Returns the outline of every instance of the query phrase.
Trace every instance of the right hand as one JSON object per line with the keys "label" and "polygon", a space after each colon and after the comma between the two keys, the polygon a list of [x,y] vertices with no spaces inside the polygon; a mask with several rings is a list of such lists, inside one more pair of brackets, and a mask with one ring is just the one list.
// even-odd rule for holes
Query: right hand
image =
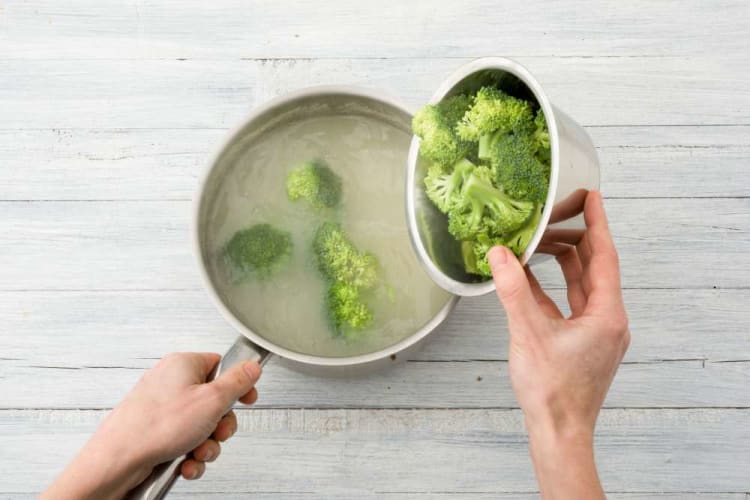
{"label": "right hand", "polygon": [[[559,477],[559,467],[565,467],[569,476],[574,462],[589,469],[572,475],[571,481],[585,482],[587,474],[594,486],[586,492],[571,493],[570,497],[587,498],[600,498],[593,459],[593,434],[596,420],[609,388],[630,341],[627,318],[622,297],[617,253],[609,231],[600,192],[592,191],[585,198],[584,213],[587,229],[577,246],[571,247],[557,257],[566,281],[568,300],[572,314],[566,319],[552,300],[546,295],[529,269],[524,269],[508,248],[494,247],[488,255],[499,298],[507,313],[510,336],[509,357],[509,370],[514,392],[524,413],[532,454],[543,495],[547,498],[554,498],[566,488],[555,482]],[[595,495],[588,496],[594,489],[598,491]]]}

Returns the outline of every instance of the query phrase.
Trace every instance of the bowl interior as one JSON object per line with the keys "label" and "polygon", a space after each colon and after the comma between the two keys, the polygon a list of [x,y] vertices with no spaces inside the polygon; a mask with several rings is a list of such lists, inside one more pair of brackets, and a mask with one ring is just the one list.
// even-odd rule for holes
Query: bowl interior
{"label": "bowl interior", "polygon": [[[438,210],[426,196],[424,182],[429,162],[419,156],[419,139],[415,136],[412,140],[409,157],[407,214],[412,241],[423,265],[436,283],[452,293],[464,296],[472,296],[485,294],[494,290],[492,280],[464,272],[460,244],[449,232],[447,216]],[[523,80],[510,71],[499,68],[482,68],[462,73],[461,70],[444,84],[429,101],[434,104],[447,97],[464,93],[472,94],[485,86],[491,86],[502,90],[508,94],[531,102],[535,110],[541,107],[536,95]]]}

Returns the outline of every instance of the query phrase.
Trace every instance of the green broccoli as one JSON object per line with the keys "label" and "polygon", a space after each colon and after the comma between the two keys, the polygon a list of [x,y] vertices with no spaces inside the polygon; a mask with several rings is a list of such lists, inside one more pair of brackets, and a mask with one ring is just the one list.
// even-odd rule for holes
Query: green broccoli
{"label": "green broccoli", "polygon": [[328,283],[326,306],[332,327],[337,334],[352,337],[359,331],[369,326],[372,320],[372,312],[361,296],[362,292],[374,287],[378,280],[378,262],[372,254],[358,251],[338,224],[326,221],[316,230],[312,245],[314,259],[317,267]]}
{"label": "green broccoli", "polygon": [[329,168],[324,162],[317,160],[304,163],[296,167],[288,174],[286,184],[289,200],[306,199],[314,208],[333,208],[339,204],[341,197],[341,178]]}
{"label": "green broccoli", "polygon": [[534,120],[535,129],[533,133],[532,138],[535,144],[536,154],[537,157],[542,163],[549,164],[551,160],[550,137],[545,117],[543,111],[539,109]]}
{"label": "green broccoli", "polygon": [[535,143],[531,138],[524,136],[512,134],[513,135],[496,135],[492,138],[490,162],[495,176],[495,183],[499,186],[510,196],[516,199],[542,203],[546,200],[549,182],[549,165],[542,162],[535,155]]}
{"label": "green broccoli", "polygon": [[474,169],[475,165],[467,159],[461,159],[450,169],[446,170],[440,165],[434,164],[429,167],[424,181],[426,188],[425,192],[427,196],[442,212],[446,213],[456,206],[456,204],[461,202],[461,190],[468,176]]}
{"label": "green broccoli", "polygon": [[326,296],[326,306],[332,326],[336,332],[350,338],[355,336],[356,331],[361,330],[367,327],[372,323],[373,315],[371,310],[364,302],[361,297],[360,288],[349,283],[341,282],[334,282],[329,284]]}
{"label": "green broccoli", "polygon": [[419,153],[431,163],[424,178],[425,194],[439,210],[447,216],[448,230],[459,243],[465,272],[487,277],[491,275],[485,253],[494,245],[504,245],[520,256],[526,249],[541,219],[541,214],[548,192],[550,177],[550,139],[544,114],[535,104],[509,95],[496,88],[483,87],[470,97],[463,95],[448,99],[437,105],[428,105],[418,112],[413,122],[414,133],[423,138]]}
{"label": "green broccoli", "polygon": [[262,280],[267,278],[280,269],[290,259],[293,249],[293,245],[290,233],[277,229],[269,224],[264,223],[254,225],[246,229],[236,232],[224,247],[222,254],[225,265],[232,280],[236,282],[251,278]]}
{"label": "green broccoli", "polygon": [[[523,254],[531,240],[541,219],[542,209],[542,205],[538,203],[533,210],[529,219],[524,225],[508,235],[497,237],[491,237],[486,234],[481,235],[474,241],[469,243],[473,252],[473,256],[469,253],[468,248],[463,251],[464,263],[468,273],[470,268],[475,269],[474,273],[486,276],[491,276],[491,270],[488,261],[486,257],[489,250],[494,246],[500,245],[505,246],[519,256]],[[463,245],[468,242],[462,242]]]}
{"label": "green broccoli", "polygon": [[319,270],[328,280],[349,283],[360,288],[370,288],[376,283],[378,274],[378,264],[376,258],[371,254],[358,251],[348,238],[339,225],[331,222],[325,222],[317,229],[312,243],[314,259]]}
{"label": "green broccoli", "polygon": [[456,125],[468,108],[471,102],[468,96],[461,94],[443,100],[438,105],[426,105],[415,114],[412,121],[413,132],[421,138],[420,149],[420,155],[429,160],[440,165],[446,166],[451,165],[469,153],[470,145],[460,139],[455,132]]}
{"label": "green broccoli", "polygon": [[456,126],[456,133],[461,140],[468,141],[480,141],[479,156],[482,157],[483,151],[481,138],[496,132],[506,133],[515,132],[526,133],[533,128],[533,113],[529,102],[510,96],[500,90],[490,87],[483,87],[474,96],[472,105],[464,115],[462,119]]}
{"label": "green broccoli", "polygon": [[486,233],[501,234],[513,231],[522,226],[529,217],[534,207],[532,202],[513,199],[492,184],[492,174],[488,167],[475,167],[473,172],[467,178],[459,197],[454,206],[448,213],[449,223],[448,230],[459,240],[471,239],[480,234]]}

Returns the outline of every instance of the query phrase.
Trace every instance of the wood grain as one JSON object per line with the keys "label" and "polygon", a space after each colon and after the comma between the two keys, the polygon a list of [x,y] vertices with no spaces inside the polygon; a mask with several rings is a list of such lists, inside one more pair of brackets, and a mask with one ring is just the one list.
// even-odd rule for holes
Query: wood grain
{"label": "wood grain", "polygon": [[[482,361],[408,362],[371,376],[351,379],[333,379],[308,376],[286,369],[276,357],[266,367],[259,385],[260,398],[257,407],[266,408],[517,408],[517,403],[510,386],[506,362]],[[699,407],[750,408],[750,361],[710,362],[694,360],[654,363],[637,363],[622,365],[604,406],[612,408],[694,408]],[[156,361],[145,360],[125,366],[110,366],[92,359],[89,365],[74,367],[54,364],[46,365],[13,360],[0,360],[3,376],[0,380],[1,409],[29,408],[53,409],[58,408],[108,408],[114,406],[141,375],[144,367],[152,366]]]}
{"label": "wood grain", "polygon": [[[195,193],[198,178],[207,166],[209,156],[228,132],[221,129],[55,129],[45,130],[0,130],[0,154],[4,158],[0,176],[0,200],[189,200]],[[601,163],[601,185],[606,197],[628,198],[679,197],[750,197],[750,183],[734,182],[745,174],[750,148],[750,127],[737,126],[685,127],[662,127],[656,126],[616,127],[589,127],[588,131],[596,145]]]}
{"label": "wood grain", "polygon": [[385,0],[375,3],[332,1],[321,3],[302,0],[244,2],[237,0],[207,3],[197,0],[127,3],[91,0],[79,1],[62,8],[55,0],[5,1],[5,32],[9,35],[3,57],[59,59],[103,58],[250,57],[391,57],[472,56],[476,54],[614,56],[696,54],[716,55],[716,48],[737,53],[745,48],[743,35],[750,17],[746,2],[739,0],[708,3],[699,0],[654,2],[643,0],[592,5],[586,2],[545,3],[532,1],[514,4],[512,8],[499,8],[490,0],[477,0],[439,4],[426,0],[404,3],[397,0]]}
{"label": "wood grain", "polygon": [[[4,346],[1,357],[21,363],[76,368],[87,366],[129,366],[139,368],[150,365],[151,359],[172,351],[224,351],[234,335],[234,330],[223,320],[204,291],[93,291],[75,292],[41,291],[0,293],[0,341]],[[664,360],[734,361],[750,359],[750,333],[747,328],[745,305],[750,299],[750,290],[638,290],[623,292],[629,313],[632,342],[625,362],[658,362]],[[493,294],[482,297],[462,299],[443,327],[434,334],[415,359],[422,361],[507,360],[507,342],[506,317]],[[564,290],[553,290],[550,295],[561,304],[565,303]]]}
{"label": "wood grain", "polygon": [[[0,129],[97,128],[225,128],[234,126],[255,106],[270,97],[315,84],[348,84],[380,89],[400,98],[413,107],[425,102],[443,79],[469,59],[403,59],[186,60],[83,60],[72,64],[64,60],[28,60],[0,59]],[[714,57],[683,56],[662,58],[518,58],[538,78],[554,104],[567,112],[584,126],[621,125],[750,125],[750,59],[717,53]]]}
{"label": "wood grain", "polygon": [[[224,447],[220,459],[209,467],[205,480],[178,483],[175,493],[266,494],[265,498],[316,498],[328,497],[363,498],[382,492],[395,499],[418,493],[426,498],[453,498],[449,492],[462,492],[461,498],[486,498],[495,493],[512,492],[526,498],[537,489],[526,449],[526,439],[520,411],[478,410],[455,412],[436,410],[274,410],[239,411],[239,431]],[[746,471],[750,468],[750,410],[603,410],[597,429],[597,453],[602,479],[609,490],[616,492],[674,492],[673,499],[681,492],[745,492],[750,485]],[[32,494],[50,480],[101,419],[104,412],[56,411],[0,411],[0,434],[4,443],[0,455],[5,467],[4,490]],[[687,494],[678,498],[703,499],[699,496]],[[642,493],[639,499],[651,497]]]}

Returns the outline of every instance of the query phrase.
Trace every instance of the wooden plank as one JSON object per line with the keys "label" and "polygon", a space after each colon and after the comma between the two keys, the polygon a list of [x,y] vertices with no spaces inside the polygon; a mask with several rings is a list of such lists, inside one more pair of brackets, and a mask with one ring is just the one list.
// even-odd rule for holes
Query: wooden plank
{"label": "wooden plank", "polygon": [[[401,59],[186,60],[86,60],[73,63],[62,60],[0,60],[0,129],[51,128],[224,128],[233,126],[243,118],[249,109],[272,96],[315,84],[351,84],[381,89],[415,106],[425,102],[443,79],[468,59]],[[688,56],[657,58],[565,58],[549,57],[520,59],[538,78],[555,104],[585,125],[661,125],[750,124],[750,59],[723,54],[710,56]]]}
{"label": "wooden plank", "polygon": [[[224,351],[234,334],[203,291],[147,291],[53,292],[0,292],[0,342],[3,346],[1,357],[29,364],[60,366],[75,368],[86,366],[149,366],[151,358],[173,351]],[[663,360],[697,359],[713,361],[750,360],[750,343],[745,306],[750,300],[750,289],[735,290],[626,290],[624,294],[629,313],[632,339],[626,362],[651,362]],[[435,333],[415,359],[425,361],[507,360],[507,335],[505,314],[493,294],[482,297],[461,299],[457,308],[441,329]],[[550,293],[558,303],[564,304],[564,290],[555,290]]]}
{"label": "wooden plank", "polygon": [[[191,249],[189,225],[190,203],[179,201],[118,201],[114,202],[0,202],[0,234],[4,234],[4,243],[0,248],[0,262],[4,266],[0,277],[0,290],[57,289],[197,289],[201,287]],[[607,200],[612,229],[620,251],[624,286],[630,288],[677,288],[746,287],[750,279],[750,254],[746,251],[750,226],[750,198],[738,199],[707,199]],[[536,269],[543,283],[559,285],[562,281],[557,267],[548,263]]]}
{"label": "wooden plank", "polygon": [[[741,51],[750,13],[744,1],[722,1],[718,6],[697,0],[660,2],[607,2],[594,8],[585,2],[545,3],[527,2],[502,10],[489,0],[476,0],[440,5],[424,0],[405,3],[394,0],[360,4],[338,0],[322,4],[301,0],[278,2],[267,0],[248,3],[239,0],[208,3],[197,1],[128,3],[86,0],[62,8],[53,0],[4,2],[4,58],[74,58],[281,57],[393,57],[468,56],[499,53],[519,55],[621,55],[708,54]],[[702,26],[715,28],[708,33]]]}
{"label": "wooden plank", "polygon": [[[366,498],[368,494],[390,493],[393,499],[399,495],[476,494],[482,499],[494,493],[514,492],[523,498],[536,490],[520,411],[475,410],[461,412],[429,411],[312,410],[256,410],[239,412],[239,432],[224,447],[219,461],[211,465],[205,478],[198,482],[179,482],[174,493],[195,494],[224,492],[253,494],[259,492],[284,498],[295,493],[321,497]],[[744,410],[697,410],[675,411],[603,410],[597,428],[597,457],[603,483],[609,491],[622,492],[673,492],[676,499],[678,492],[743,492],[749,488],[750,411]],[[0,451],[6,469],[1,490],[31,494],[49,481],[99,423],[103,412],[55,411],[14,411],[0,413],[0,431],[4,445]],[[683,498],[702,498],[687,493]]]}
{"label": "wooden plank", "polygon": [[[4,160],[0,173],[0,197],[4,200],[137,200],[190,199],[195,191],[198,177],[206,167],[209,155],[228,132],[218,129],[117,129],[111,130],[47,129],[41,130],[0,130],[0,154]],[[750,183],[735,182],[745,174],[750,148],[750,126],[710,126],[706,127],[592,127],[588,130],[597,146],[601,164],[602,188],[606,197],[727,197],[750,196]]]}
{"label": "wooden plank", "polygon": [[[407,362],[368,377],[341,379],[311,377],[287,369],[275,358],[266,368],[259,386],[260,396],[258,407],[316,408],[516,408],[517,404],[509,383],[506,362],[475,361],[455,362]],[[724,362],[704,362],[699,360],[626,364],[621,367],[606,403],[609,408],[641,408],[750,407],[750,361]],[[114,405],[142,374],[142,366],[151,366],[155,361],[145,360],[129,366],[110,366],[95,364],[71,368],[62,363],[50,365],[38,364],[33,361],[0,360],[0,366],[3,376],[0,380],[1,408],[107,408]]]}

